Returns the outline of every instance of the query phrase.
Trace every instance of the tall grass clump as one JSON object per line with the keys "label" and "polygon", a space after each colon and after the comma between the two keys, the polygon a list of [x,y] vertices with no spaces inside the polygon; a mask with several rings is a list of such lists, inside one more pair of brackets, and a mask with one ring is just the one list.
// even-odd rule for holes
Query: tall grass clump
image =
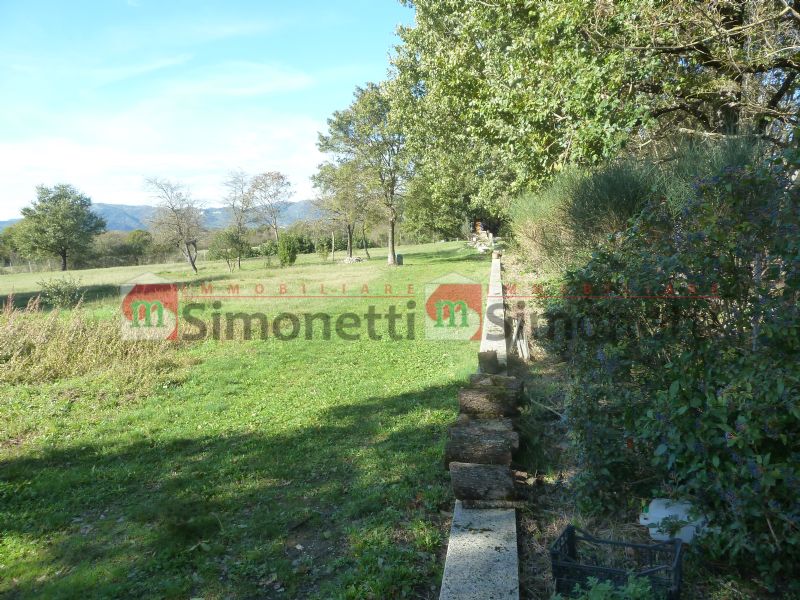
{"label": "tall grass clump", "polygon": [[767,151],[755,138],[737,137],[720,141],[702,141],[680,140],[665,145],[650,155],[626,158],[592,168],[569,166],[554,176],[551,181],[538,190],[524,194],[513,201],[510,214],[514,236],[530,262],[545,271],[558,271],[580,264],[589,258],[593,250],[609,236],[626,230],[631,219],[637,217],[645,206],[654,199],[663,200],[673,214],[677,214],[695,194],[696,182],[707,175],[752,164]]}
{"label": "tall grass clump", "polygon": [[177,365],[175,343],[166,341],[140,341],[123,339],[118,321],[113,319],[95,319],[81,305],[70,311],[41,311],[39,296],[30,301],[25,309],[14,308],[13,299],[9,297],[0,315],[0,383],[17,384],[37,384],[90,375],[95,379],[112,381],[119,387],[128,391],[147,388],[149,384],[164,381]]}
{"label": "tall grass clump", "polygon": [[657,176],[653,191],[665,200],[674,214],[682,210],[686,203],[696,195],[696,185],[699,180],[711,175],[722,173],[726,170],[741,168],[756,163],[768,154],[768,148],[757,138],[742,136],[713,141],[705,140],[701,141],[681,139],[668,146],[656,155],[645,159],[654,161],[657,166]]}
{"label": "tall grass clump", "polygon": [[540,189],[517,198],[512,204],[511,215],[515,237],[531,260],[545,269],[561,269],[589,256],[593,247],[608,236],[627,227],[628,221],[639,213],[650,196],[657,181],[657,171],[651,164],[623,161],[591,169],[569,167],[556,175],[550,183]]}

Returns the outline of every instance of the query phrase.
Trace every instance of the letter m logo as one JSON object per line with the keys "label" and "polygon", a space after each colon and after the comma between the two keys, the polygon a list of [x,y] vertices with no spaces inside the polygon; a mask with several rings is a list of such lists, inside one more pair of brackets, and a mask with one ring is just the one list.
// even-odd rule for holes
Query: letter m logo
{"label": "letter m logo", "polygon": [[162,302],[158,300],[150,302],[142,300],[137,300],[130,303],[132,318],[132,327],[139,327],[143,318],[145,327],[152,327],[153,325],[151,317],[154,311],[157,313],[157,322],[156,327],[163,327],[164,323],[164,306]]}
{"label": "letter m logo", "polygon": [[449,318],[447,326],[452,327],[457,327],[456,322],[456,313],[458,312],[461,317],[461,322],[460,327],[468,327],[469,323],[468,306],[466,301],[462,300],[457,301],[447,300],[439,300],[435,302],[436,320],[435,327],[445,327],[444,323],[445,313]]}
{"label": "letter m logo", "polygon": [[123,339],[146,340],[176,340],[178,332],[178,294],[176,285],[169,283],[132,283],[121,286],[120,290],[121,300],[121,331]]}
{"label": "letter m logo", "polygon": [[480,340],[482,328],[482,285],[457,274],[451,274],[425,285],[425,330],[427,339],[448,340]]}

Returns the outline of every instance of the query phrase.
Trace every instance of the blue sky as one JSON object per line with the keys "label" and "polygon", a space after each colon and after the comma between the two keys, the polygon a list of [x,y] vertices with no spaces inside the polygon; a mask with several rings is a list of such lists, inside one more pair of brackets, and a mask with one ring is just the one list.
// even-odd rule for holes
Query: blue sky
{"label": "blue sky", "polygon": [[134,0],[72,1],[0,0],[0,220],[14,217],[34,197],[36,184],[72,183],[96,202],[140,204],[153,203],[143,188],[144,177],[158,176],[187,182],[194,196],[212,205],[220,203],[226,172],[240,168],[252,173],[279,169],[291,178],[297,200],[312,196],[309,178],[322,158],[315,146],[318,131],[324,130],[327,116],[350,103],[355,86],[385,78],[397,24],[413,22],[413,11],[392,0],[217,1]]}

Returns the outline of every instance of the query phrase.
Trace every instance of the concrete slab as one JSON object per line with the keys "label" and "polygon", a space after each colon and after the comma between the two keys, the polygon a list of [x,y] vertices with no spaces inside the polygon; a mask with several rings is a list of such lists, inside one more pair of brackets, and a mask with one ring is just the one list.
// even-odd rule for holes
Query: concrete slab
{"label": "concrete slab", "polygon": [[501,372],[505,371],[507,364],[507,350],[504,325],[505,315],[503,296],[501,258],[493,258],[490,273],[486,309],[484,315],[480,353],[495,351]]}
{"label": "concrete slab", "polygon": [[460,501],[456,501],[450,535],[440,596],[440,600],[519,600],[519,585],[516,522],[514,509],[465,509]]}

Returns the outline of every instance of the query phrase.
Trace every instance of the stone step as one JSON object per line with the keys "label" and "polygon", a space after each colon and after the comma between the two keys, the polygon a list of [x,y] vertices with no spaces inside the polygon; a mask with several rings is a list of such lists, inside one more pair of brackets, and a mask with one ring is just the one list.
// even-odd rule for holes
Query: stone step
{"label": "stone step", "polygon": [[515,509],[465,509],[460,501],[456,501],[453,517],[440,596],[440,600],[519,600],[519,589],[516,522]]}

